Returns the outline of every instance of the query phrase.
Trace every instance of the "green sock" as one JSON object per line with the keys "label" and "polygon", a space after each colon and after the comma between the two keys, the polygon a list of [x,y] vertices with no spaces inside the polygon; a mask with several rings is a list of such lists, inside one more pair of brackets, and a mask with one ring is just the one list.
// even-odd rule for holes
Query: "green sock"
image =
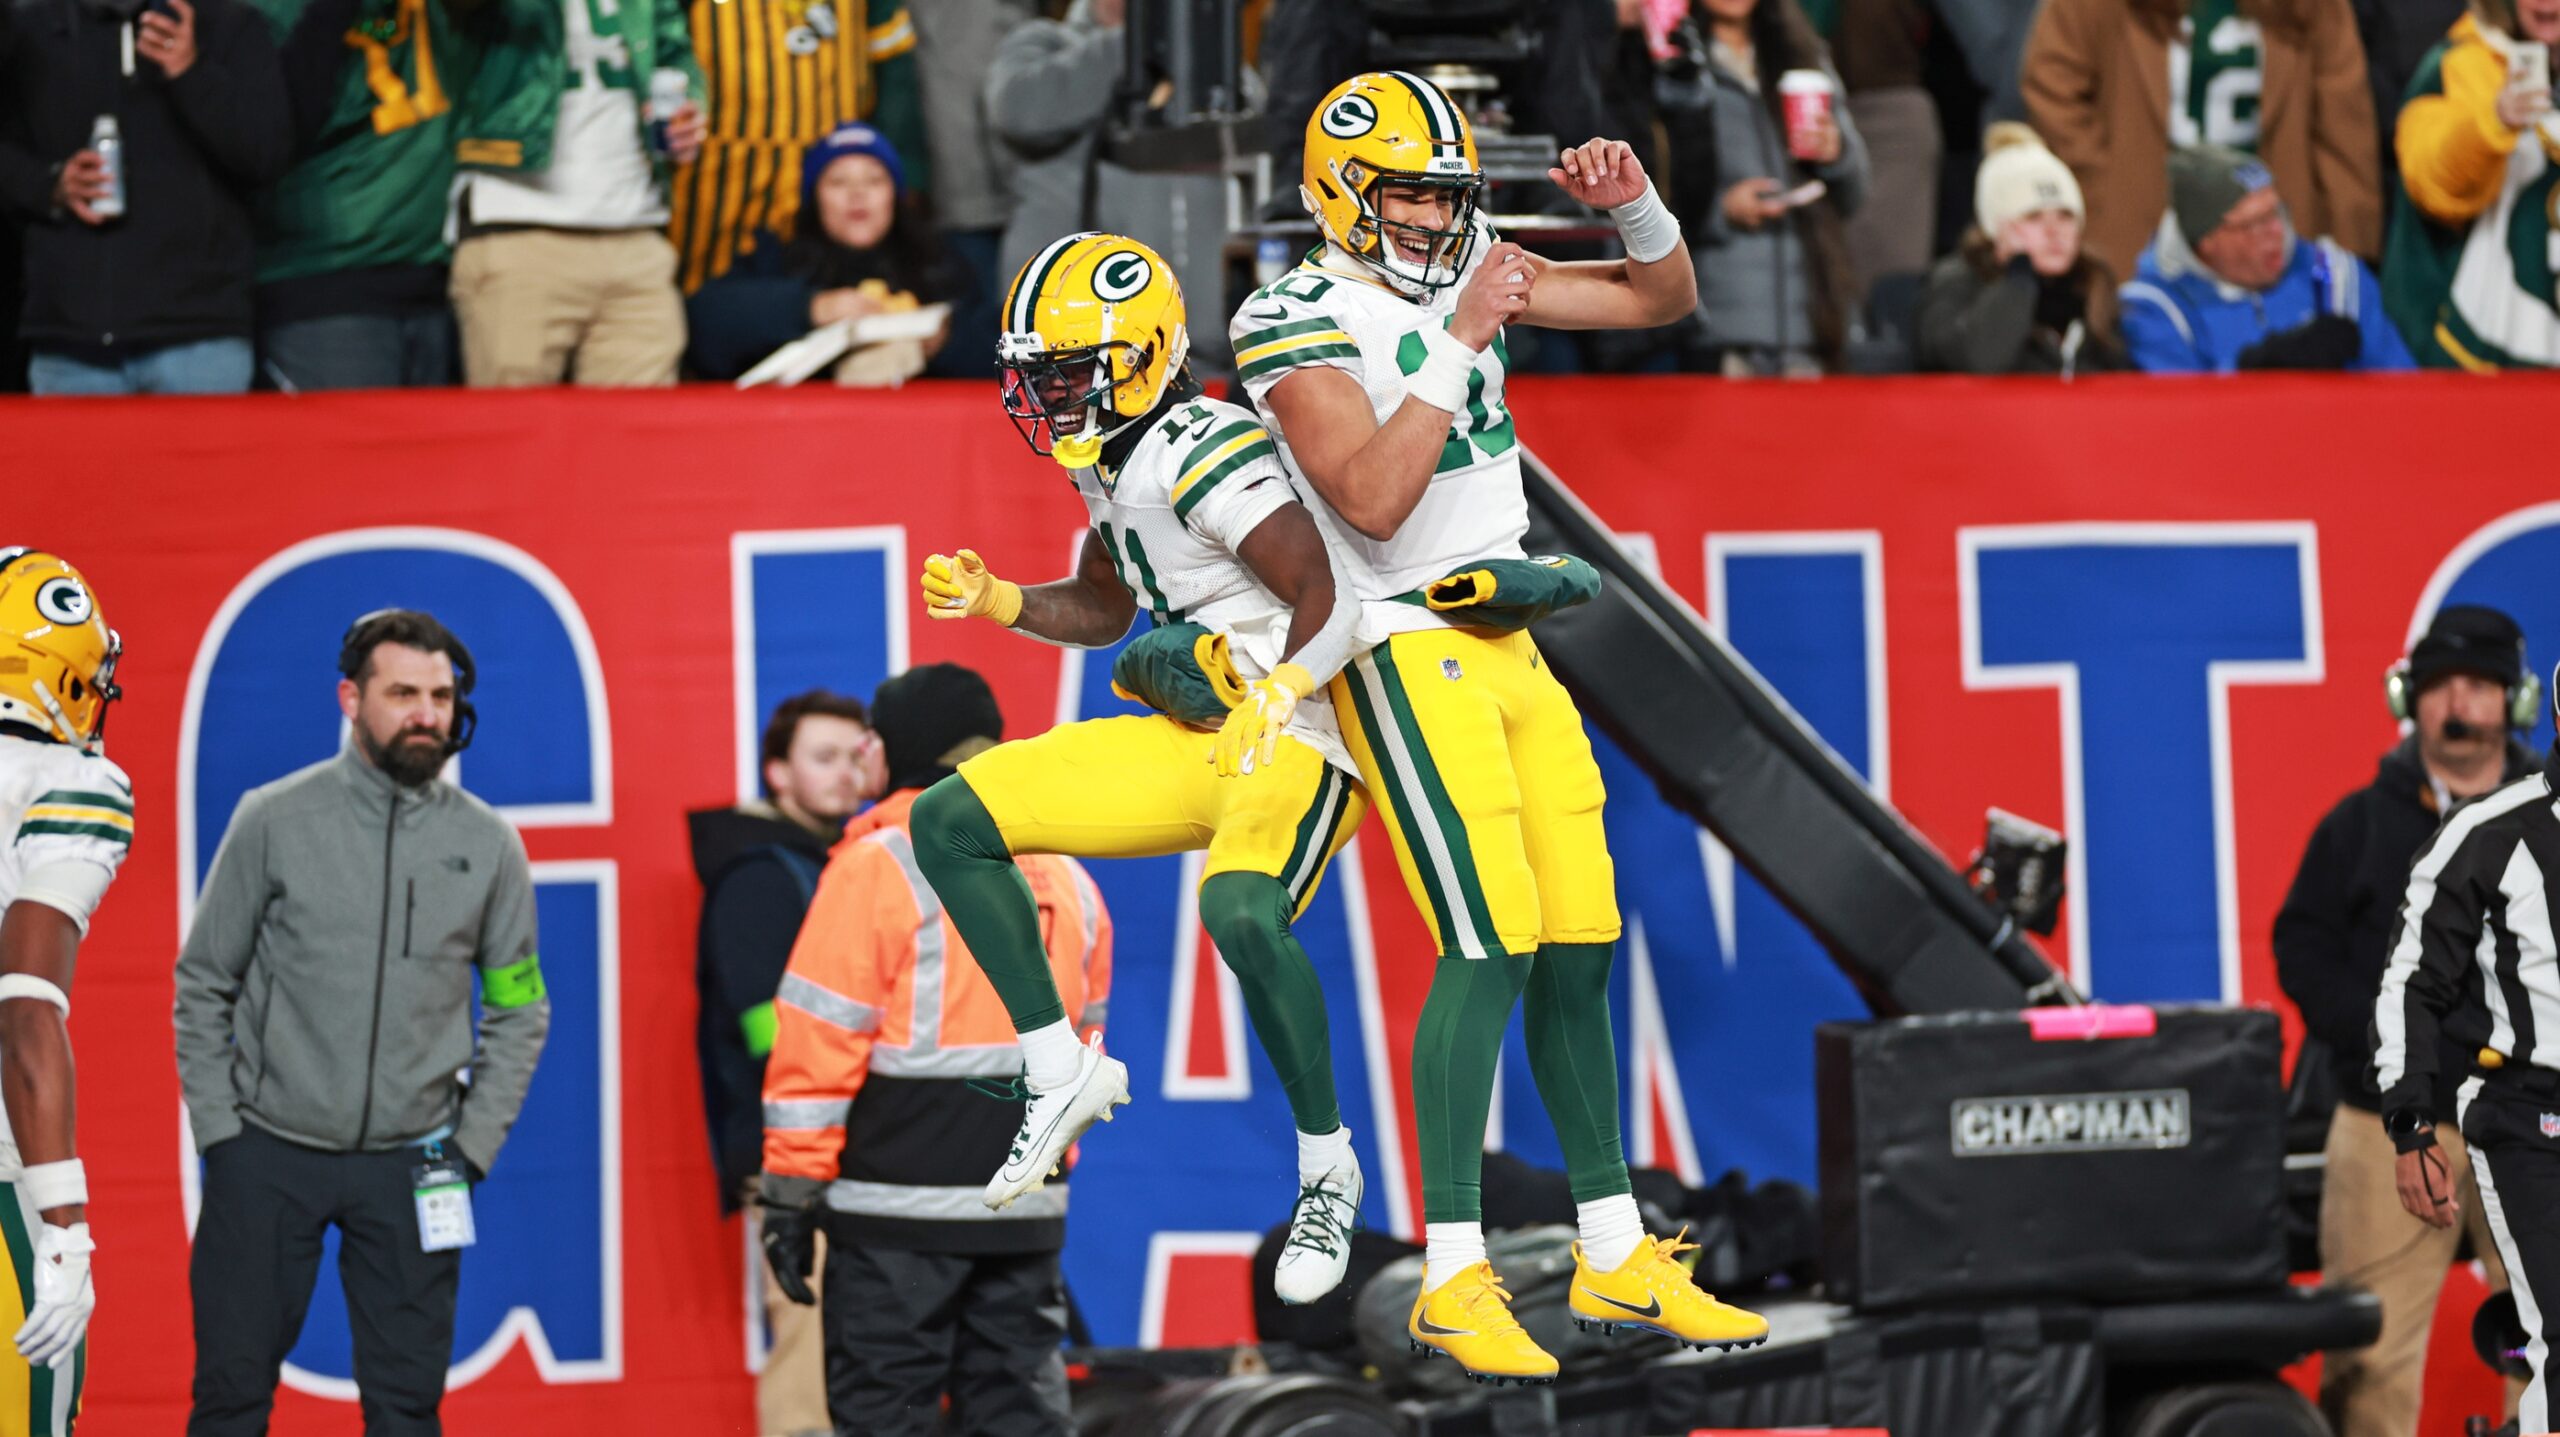
{"label": "green sock", "polygon": [[1291,929],[1293,903],[1286,887],[1275,878],[1256,873],[1230,872],[1209,877],[1199,892],[1200,919],[1237,980],[1257,1038],[1278,1073],[1299,1132],[1328,1134],[1341,1126],[1330,1052],[1327,1014],[1317,974]]}
{"label": "green sock", "polygon": [[956,774],[942,779],[915,801],[909,825],[919,866],[972,954],[1004,1003],[1017,1031],[1026,1033],[1064,1020],[1064,1009],[1050,968],[1035,900],[989,812],[963,778]]}
{"label": "green sock", "polygon": [[1533,964],[1531,955],[1504,955],[1480,959],[1446,956],[1439,958],[1413,1041],[1412,1074],[1426,1222],[1472,1222],[1481,1220],[1481,1178],[1484,1136],[1505,1029]]}
{"label": "green sock", "polygon": [[1532,1076],[1558,1138],[1574,1200],[1584,1202],[1632,1192],[1621,1140],[1617,1054],[1608,1003],[1613,944],[1542,944],[1531,965],[1523,1005],[1526,1045]]}

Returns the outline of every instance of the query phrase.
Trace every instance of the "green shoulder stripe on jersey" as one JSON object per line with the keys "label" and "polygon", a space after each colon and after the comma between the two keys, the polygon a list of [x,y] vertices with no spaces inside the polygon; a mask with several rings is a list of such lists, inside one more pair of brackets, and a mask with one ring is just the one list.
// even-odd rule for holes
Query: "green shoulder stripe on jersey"
{"label": "green shoulder stripe on jersey", "polygon": [[129,817],[132,813],[131,795],[96,791],[57,789],[40,794],[30,804],[30,808],[54,804],[113,809]]}
{"label": "green shoulder stripe on jersey", "polygon": [[1181,479],[1190,477],[1192,472],[1214,457],[1219,448],[1249,433],[1260,431],[1263,427],[1258,420],[1248,418],[1233,421],[1218,428],[1188,449],[1178,471],[1176,487],[1179,488]]}
{"label": "green shoulder stripe on jersey", "polygon": [[1336,331],[1341,328],[1340,321],[1320,317],[1270,325],[1247,332],[1237,337],[1233,346],[1236,352],[1240,352],[1268,343],[1309,334]]}
{"label": "green shoulder stripe on jersey", "polygon": [[129,829],[101,823],[74,822],[48,819],[36,819],[22,824],[18,832],[18,841],[41,836],[85,837],[103,840],[121,846],[129,845],[132,835]]}
{"label": "green shoulder stripe on jersey", "polygon": [[1276,445],[1266,436],[1258,438],[1218,464],[1194,482],[1174,501],[1173,507],[1176,518],[1187,520],[1189,513],[1228,476],[1260,459],[1277,459]]}
{"label": "green shoulder stripe on jersey", "polygon": [[1327,343],[1288,351],[1261,359],[1241,367],[1238,376],[1240,380],[1250,380],[1266,374],[1285,370],[1311,361],[1339,358],[1358,359],[1361,353],[1355,344]]}
{"label": "green shoulder stripe on jersey", "polygon": [[482,996],[485,1007],[498,1010],[515,1009],[543,1000],[548,994],[539,967],[538,953],[511,964],[482,971]]}
{"label": "green shoulder stripe on jersey", "polygon": [[775,1045],[778,1025],[775,1001],[768,1000],[747,1010],[740,1015],[739,1023],[747,1050],[752,1057],[763,1058],[769,1055]]}

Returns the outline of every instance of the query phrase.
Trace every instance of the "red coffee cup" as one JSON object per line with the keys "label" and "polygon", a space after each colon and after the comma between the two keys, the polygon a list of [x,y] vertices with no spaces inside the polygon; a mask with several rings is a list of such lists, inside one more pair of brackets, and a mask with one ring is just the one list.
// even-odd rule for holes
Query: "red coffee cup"
{"label": "red coffee cup", "polygon": [[1820,70],[1799,69],[1783,72],[1778,83],[1789,153],[1799,160],[1819,160],[1818,134],[1824,123],[1830,119],[1834,102],[1833,83],[1827,74]]}

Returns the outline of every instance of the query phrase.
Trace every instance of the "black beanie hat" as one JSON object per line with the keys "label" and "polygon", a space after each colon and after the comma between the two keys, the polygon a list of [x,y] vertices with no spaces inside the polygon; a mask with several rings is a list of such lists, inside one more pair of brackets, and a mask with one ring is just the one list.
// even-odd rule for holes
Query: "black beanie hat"
{"label": "black beanie hat", "polygon": [[914,667],[883,682],[871,700],[870,725],[881,741],[891,790],[926,787],[951,773],[961,761],[1002,741],[1003,720],[996,698],[986,681],[976,672],[956,664],[938,663]]}
{"label": "black beanie hat", "polygon": [[2434,616],[2427,631],[2410,652],[2408,664],[2409,692],[2414,695],[2449,673],[2468,672],[2494,679],[2511,689],[2521,684],[2525,678],[2523,633],[2511,616],[2486,606],[2463,604],[2444,607]]}

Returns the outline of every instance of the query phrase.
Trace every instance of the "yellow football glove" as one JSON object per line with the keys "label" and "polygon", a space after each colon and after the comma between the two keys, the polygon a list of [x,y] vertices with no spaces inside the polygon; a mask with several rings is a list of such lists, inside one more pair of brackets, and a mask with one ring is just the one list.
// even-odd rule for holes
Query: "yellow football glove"
{"label": "yellow football glove", "polygon": [[1268,765],[1274,760],[1278,743],[1299,702],[1313,692],[1315,684],[1311,675],[1298,664],[1284,662],[1276,666],[1268,677],[1249,686],[1243,699],[1231,709],[1213,743],[1211,758],[1220,777],[1234,777],[1252,774],[1258,765]]}
{"label": "yellow football glove", "polygon": [[928,557],[920,580],[929,619],[943,620],[982,616],[1009,628],[1020,618],[1024,598],[1019,586],[993,575],[974,551],[963,548],[954,555],[934,554]]}

